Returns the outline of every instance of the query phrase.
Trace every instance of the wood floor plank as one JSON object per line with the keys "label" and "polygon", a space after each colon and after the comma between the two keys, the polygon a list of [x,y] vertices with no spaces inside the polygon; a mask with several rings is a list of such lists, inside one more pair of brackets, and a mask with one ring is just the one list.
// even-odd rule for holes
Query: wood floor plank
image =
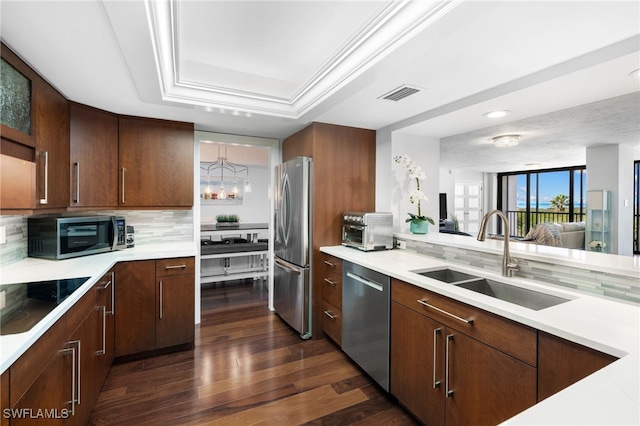
{"label": "wood floor plank", "polygon": [[94,425],[221,424],[227,426],[242,426],[254,424],[285,426],[303,425],[416,425],[415,421],[349,359],[332,341],[325,339],[304,340],[274,313],[267,309],[265,288],[250,281],[234,285],[230,283],[221,288],[202,288],[202,323],[196,327],[196,341],[193,349],[113,364],[88,423]]}
{"label": "wood floor plank", "polygon": [[357,389],[338,396],[329,385],[320,387],[251,409],[240,412],[234,415],[204,423],[211,426],[224,425],[297,425],[325,415],[338,409],[350,406],[366,400],[366,396]]}

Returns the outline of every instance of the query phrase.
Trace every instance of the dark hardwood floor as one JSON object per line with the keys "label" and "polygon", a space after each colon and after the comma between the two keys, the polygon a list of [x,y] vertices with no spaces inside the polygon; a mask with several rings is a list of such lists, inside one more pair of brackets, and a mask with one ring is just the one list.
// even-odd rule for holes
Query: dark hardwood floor
{"label": "dark hardwood floor", "polygon": [[196,329],[196,340],[194,349],[128,362],[114,364],[104,385],[88,424],[153,424],[279,425],[413,425],[418,424],[364,374],[329,339],[313,339],[304,341],[275,314],[267,310],[266,282],[249,280],[241,282],[202,286],[202,322]]}

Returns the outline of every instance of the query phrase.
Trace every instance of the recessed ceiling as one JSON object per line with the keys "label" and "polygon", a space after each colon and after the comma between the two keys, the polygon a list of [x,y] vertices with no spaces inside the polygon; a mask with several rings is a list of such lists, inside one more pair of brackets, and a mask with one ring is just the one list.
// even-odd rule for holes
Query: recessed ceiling
{"label": "recessed ceiling", "polygon": [[[640,3],[635,1],[229,1],[22,1],[4,0],[0,3],[1,39],[69,99],[118,113],[195,122],[197,130],[283,139],[314,121],[414,134],[442,140],[441,163],[447,167],[492,171],[522,169],[525,163],[540,162],[542,167],[558,167],[557,161],[584,163],[584,148],[595,141],[640,145],[640,124],[632,119],[620,125],[615,109],[597,109],[594,116],[575,121],[579,114],[593,109],[581,106],[610,99],[612,103],[623,100],[633,115],[638,98],[623,96],[640,92],[640,79],[628,77],[640,64]],[[519,145],[497,153],[477,142],[493,130],[515,128],[522,137]],[[421,90],[395,103],[378,98],[406,84]],[[482,115],[496,109],[510,109],[511,114],[491,121]],[[546,155],[553,143],[554,157]],[[552,120],[560,115],[573,120]]]}

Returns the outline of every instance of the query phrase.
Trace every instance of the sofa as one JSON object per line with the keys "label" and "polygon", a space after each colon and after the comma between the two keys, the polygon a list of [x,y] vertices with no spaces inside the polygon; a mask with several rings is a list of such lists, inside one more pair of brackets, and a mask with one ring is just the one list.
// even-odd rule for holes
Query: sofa
{"label": "sofa", "polygon": [[585,239],[585,222],[576,222],[550,223],[541,223],[532,227],[524,238],[524,241],[532,242],[536,244],[575,249],[584,249]]}

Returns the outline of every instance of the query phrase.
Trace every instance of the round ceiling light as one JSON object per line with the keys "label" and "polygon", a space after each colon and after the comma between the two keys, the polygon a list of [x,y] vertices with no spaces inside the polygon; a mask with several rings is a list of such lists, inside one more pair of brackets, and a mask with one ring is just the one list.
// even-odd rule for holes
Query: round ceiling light
{"label": "round ceiling light", "polygon": [[484,114],[485,117],[490,118],[498,118],[503,117],[509,113],[511,112],[508,110],[497,110],[495,111],[491,111]]}
{"label": "round ceiling light", "polygon": [[512,134],[513,135],[505,135],[497,136],[492,138],[495,146],[500,148],[505,147],[509,147],[513,146],[518,145],[520,137],[520,135],[516,135]]}
{"label": "round ceiling light", "polygon": [[628,74],[629,78],[630,77],[640,78],[640,69],[636,69]]}

